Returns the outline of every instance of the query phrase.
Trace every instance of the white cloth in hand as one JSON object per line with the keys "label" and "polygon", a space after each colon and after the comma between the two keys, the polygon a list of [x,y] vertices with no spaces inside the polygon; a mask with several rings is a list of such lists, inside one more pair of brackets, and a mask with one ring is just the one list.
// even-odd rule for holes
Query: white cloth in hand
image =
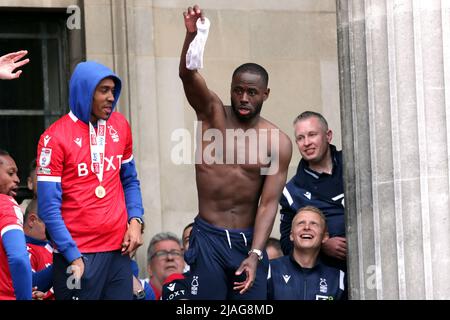
{"label": "white cloth in hand", "polygon": [[209,19],[205,17],[202,24],[200,17],[196,22],[197,29],[197,33],[195,37],[189,46],[188,50],[186,54],[186,68],[190,70],[195,70],[203,68],[203,54],[209,31],[210,23]]}

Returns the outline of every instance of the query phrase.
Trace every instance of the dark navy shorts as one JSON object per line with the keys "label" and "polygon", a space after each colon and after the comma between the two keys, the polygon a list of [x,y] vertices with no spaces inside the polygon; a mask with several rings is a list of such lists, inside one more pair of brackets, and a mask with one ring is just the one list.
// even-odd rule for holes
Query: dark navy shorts
{"label": "dark navy shorts", "polygon": [[238,290],[233,290],[233,283],[245,280],[245,272],[238,277],[234,274],[244,259],[248,258],[248,252],[251,248],[253,236],[253,228],[249,229],[237,229],[229,230],[213,226],[196,216],[190,238],[189,249],[185,254],[185,260],[190,266],[188,280],[191,299],[216,300],[263,300],[267,299],[267,276],[269,263],[265,250],[263,250],[264,259],[258,263],[257,272],[254,284],[247,292],[241,295]]}
{"label": "dark navy shorts", "polygon": [[56,300],[132,300],[133,296],[132,277],[132,272],[130,259],[129,255],[121,255],[120,249],[116,251],[83,254],[83,258],[85,267],[81,282],[76,282],[70,270],[68,273],[69,264],[62,254],[56,253],[53,254],[53,286]]}

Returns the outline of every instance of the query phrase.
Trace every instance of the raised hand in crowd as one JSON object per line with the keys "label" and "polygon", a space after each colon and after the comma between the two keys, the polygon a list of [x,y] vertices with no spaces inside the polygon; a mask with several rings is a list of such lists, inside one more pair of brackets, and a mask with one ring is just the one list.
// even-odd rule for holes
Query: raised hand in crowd
{"label": "raised hand in crowd", "polygon": [[19,70],[15,72],[13,71],[17,69],[28,63],[31,60],[29,59],[20,60],[29,53],[26,49],[19,51],[7,54],[0,57],[0,79],[6,80],[10,80],[19,78],[23,70]]}

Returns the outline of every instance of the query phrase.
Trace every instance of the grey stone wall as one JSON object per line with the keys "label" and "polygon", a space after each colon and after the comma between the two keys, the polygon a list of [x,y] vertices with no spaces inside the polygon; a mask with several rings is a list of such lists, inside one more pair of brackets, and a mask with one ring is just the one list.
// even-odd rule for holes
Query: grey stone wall
{"label": "grey stone wall", "polygon": [[450,60],[449,41],[449,1],[381,1],[337,0],[342,127],[345,158],[345,183],[349,256],[350,296],[354,299],[450,299],[450,283],[448,273],[450,258],[449,233],[449,116],[449,64]]}

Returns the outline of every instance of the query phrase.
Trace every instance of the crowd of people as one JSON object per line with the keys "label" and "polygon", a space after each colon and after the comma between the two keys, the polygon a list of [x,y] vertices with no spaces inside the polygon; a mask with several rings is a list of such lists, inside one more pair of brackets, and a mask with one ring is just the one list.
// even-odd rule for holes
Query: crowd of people
{"label": "crowd of people", "polygon": [[[263,67],[255,63],[244,63],[233,72],[230,91],[231,103],[227,105],[209,88],[198,70],[203,63],[202,58],[209,22],[200,8],[194,5],[183,13],[186,34],[180,58],[179,73],[186,97],[201,124],[202,133],[212,130],[226,136],[226,130],[256,133],[256,141],[267,151],[251,163],[247,161],[252,150],[234,143],[238,136],[224,141],[226,150],[211,149],[208,143],[200,144],[202,159],[195,167],[198,197],[198,216],[178,235],[168,232],[161,232],[153,236],[147,248],[147,279],[140,279],[137,264],[133,258],[138,247],[143,244],[144,214],[140,185],[133,155],[133,142],[131,128],[125,117],[115,110],[123,84],[118,75],[102,64],[91,61],[79,63],[72,74],[69,85],[69,113],[50,125],[40,137],[36,157],[31,167],[28,185],[34,196],[20,207],[14,198],[19,184],[16,162],[6,150],[0,150],[0,299],[113,300],[178,300],[182,299],[221,300],[264,300],[268,299],[323,300],[346,299],[346,248],[342,167],[342,153],[331,144],[332,132],[322,114],[310,111],[303,112],[294,119],[294,138],[302,158],[294,177],[286,183],[292,152],[292,140],[274,124],[260,115],[263,104],[269,97],[269,75]],[[17,79],[23,71],[17,69],[27,64],[26,50],[0,56],[0,79],[7,80]],[[269,238],[280,206],[280,239]]]}

